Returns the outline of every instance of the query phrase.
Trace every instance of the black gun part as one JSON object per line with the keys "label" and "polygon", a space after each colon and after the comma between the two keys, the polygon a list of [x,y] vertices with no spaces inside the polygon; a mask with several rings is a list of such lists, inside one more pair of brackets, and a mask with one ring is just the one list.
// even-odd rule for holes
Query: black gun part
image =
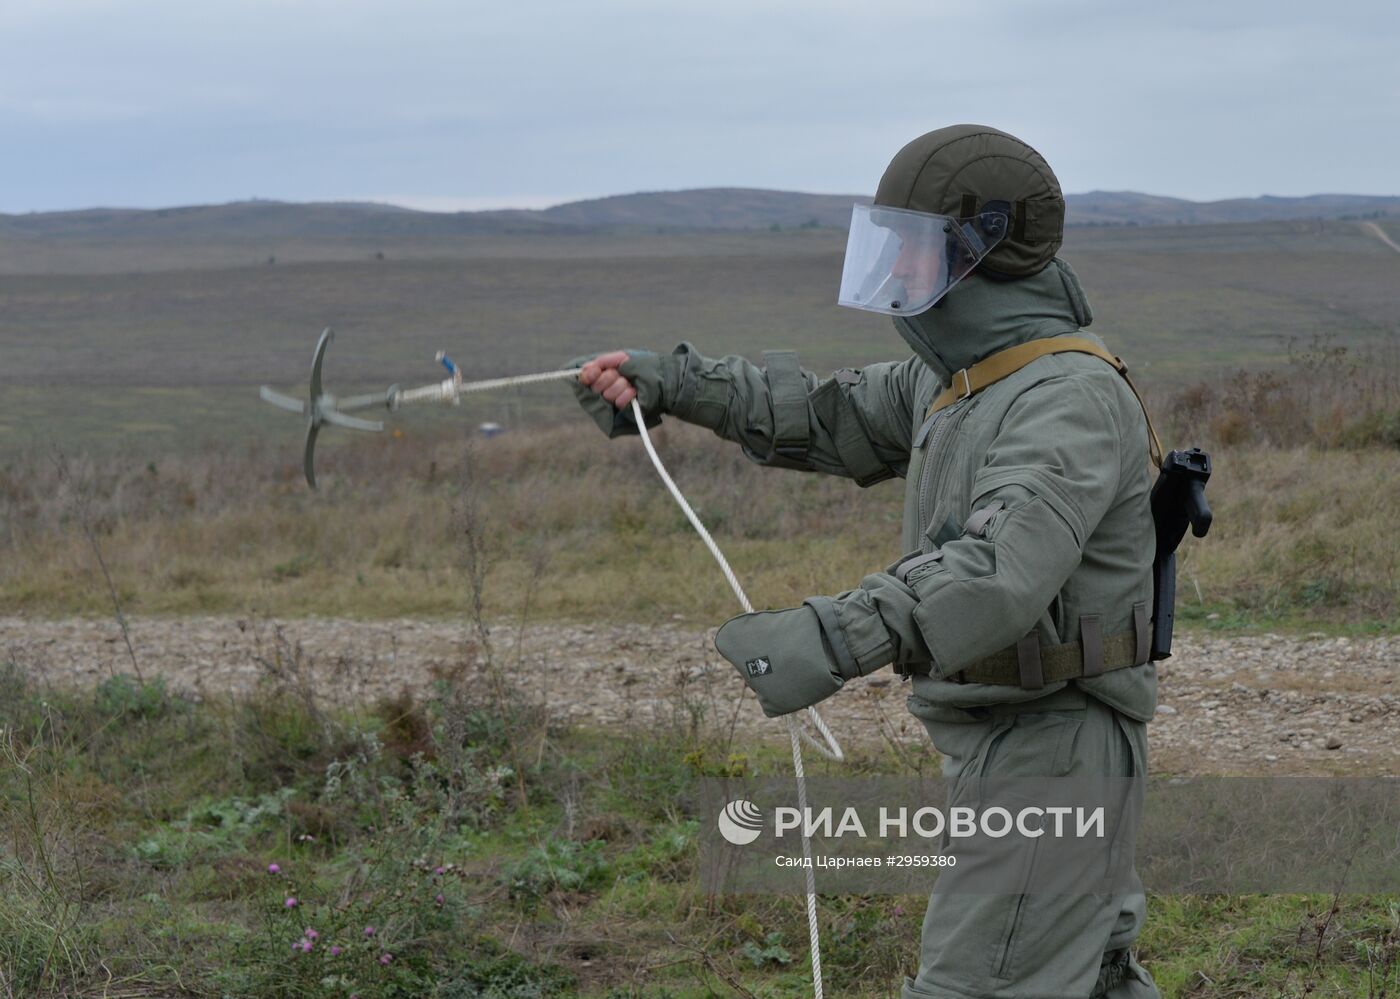
{"label": "black gun part", "polygon": [[1171,451],[1164,460],[1150,499],[1156,535],[1156,547],[1153,570],[1154,587],[1151,658],[1154,662],[1171,656],[1176,584],[1176,550],[1190,525],[1194,537],[1204,537],[1212,524],[1212,514],[1205,496],[1205,486],[1211,474],[1210,456],[1197,447],[1186,451]]}

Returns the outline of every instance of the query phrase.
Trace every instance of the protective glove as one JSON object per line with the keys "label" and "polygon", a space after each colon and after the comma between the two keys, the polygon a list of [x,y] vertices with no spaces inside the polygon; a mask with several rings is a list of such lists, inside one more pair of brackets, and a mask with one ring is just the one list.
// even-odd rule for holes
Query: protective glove
{"label": "protective glove", "polygon": [[773,718],[816,704],[842,688],[846,680],[862,673],[848,652],[842,630],[836,622],[833,603],[829,597],[809,598],[802,606],[786,610],[757,612],[733,617],[720,628],[715,639],[716,649],[736,667],[742,680],[756,692],[765,715]]}
{"label": "protective glove", "polygon": [[[651,351],[627,348],[628,359],[616,369],[634,385],[647,427],[653,427],[661,423],[660,414],[665,411],[668,398],[675,398],[678,393],[684,360],[676,355],[659,355]],[[583,408],[609,438],[638,433],[631,407],[619,410],[590,387],[575,381],[573,387],[577,398]],[[592,354],[572,359],[565,367],[576,368],[600,355]]]}

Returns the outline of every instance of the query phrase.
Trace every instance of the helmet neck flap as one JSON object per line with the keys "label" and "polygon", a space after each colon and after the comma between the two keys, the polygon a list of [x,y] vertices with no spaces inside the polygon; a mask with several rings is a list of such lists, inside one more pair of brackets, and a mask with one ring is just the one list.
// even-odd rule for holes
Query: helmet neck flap
{"label": "helmet neck flap", "polygon": [[1037,274],[1014,281],[995,281],[975,272],[952,288],[937,305],[915,316],[893,318],[895,328],[916,354],[934,370],[945,387],[950,384],[953,374],[999,351],[1026,341],[1061,335],[1089,326],[1092,321],[1092,311],[1076,274],[1068,264],[1057,258]]}

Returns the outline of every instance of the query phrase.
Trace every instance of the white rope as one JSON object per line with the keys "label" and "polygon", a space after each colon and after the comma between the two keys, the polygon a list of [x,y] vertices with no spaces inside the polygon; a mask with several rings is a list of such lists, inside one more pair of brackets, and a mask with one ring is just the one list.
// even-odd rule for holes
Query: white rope
{"label": "white rope", "polygon": [[[654,448],[640,405],[635,397],[631,406],[646,452],[663,483],[715,559],[744,611],[752,614],[754,609],[724,554],[674,482]],[[541,382],[578,378],[578,369],[562,369],[543,373],[463,383],[450,378],[440,383],[397,393],[398,403],[425,400],[454,400],[460,394]],[[807,815],[807,802],[805,772],[800,743],[805,740],[820,753],[834,760],[844,760],[844,754],[836,738],[814,706],[806,710],[807,717],[823,739],[819,743],[797,719],[796,713],[783,716],[790,738],[800,814]],[[814,994],[816,999],[824,997],[815,885],[810,842],[804,823],[801,836],[806,884],[806,904]]]}
{"label": "white rope", "polygon": [[[754,608],[724,555],[670,476],[654,448],[640,405],[634,396],[631,406],[646,451],[662,481],[717,562],[745,612],[753,614]],[[821,752],[836,760],[843,760],[843,751],[815,707],[809,707],[806,711],[830,749],[816,742],[801,726],[794,713],[785,717],[791,744],[798,799],[799,815],[807,815],[805,772],[801,749],[801,739],[805,739]],[[819,929],[816,905],[816,891],[809,836],[803,822],[801,839],[804,859],[806,908],[808,925],[813,984],[815,999],[823,999],[823,981],[821,967]]]}
{"label": "white rope", "polygon": [[455,378],[448,378],[438,383],[407,390],[402,390],[395,394],[395,405],[412,402],[452,400],[463,394],[528,384],[577,378],[579,369],[562,369],[536,374],[506,377],[465,383],[458,382]]}
{"label": "white rope", "polygon": [[462,393],[490,390],[503,387],[567,379],[574,379],[578,377],[577,369],[564,369],[557,371],[552,371],[529,375],[517,376],[465,383],[458,386],[458,391]]}
{"label": "white rope", "polygon": [[[634,417],[640,430],[644,447],[660,478],[716,561],[745,613],[754,613],[754,608],[721,550],[672,479],[655,450],[638,401],[634,398],[631,404]],[[829,758],[839,761],[844,759],[844,754],[834,735],[814,707],[808,707],[807,715],[823,738],[825,745],[818,742],[789,716],[789,725],[806,741]]]}

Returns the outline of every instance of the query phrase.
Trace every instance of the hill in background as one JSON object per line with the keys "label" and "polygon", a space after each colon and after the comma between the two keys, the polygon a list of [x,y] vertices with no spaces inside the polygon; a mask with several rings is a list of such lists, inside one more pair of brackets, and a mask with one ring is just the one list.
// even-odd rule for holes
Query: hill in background
{"label": "hill in background", "polygon": [[1322,194],[1303,197],[1282,197],[1266,196],[1202,202],[1130,192],[1094,192],[1067,196],[1067,220],[1069,225],[1129,225],[1225,224],[1316,219],[1374,218],[1400,214],[1400,197],[1333,194]]}
{"label": "hill in background", "polygon": [[[638,193],[572,202],[541,210],[507,210],[447,213],[419,211],[385,204],[353,202],[291,203],[258,200],[225,204],[143,210],[98,208],[79,211],[0,215],[0,239],[93,239],[217,237],[233,240],[250,237],[291,239],[381,235],[433,237],[504,234],[530,234],[568,229],[692,229],[846,228],[852,203],[870,200],[859,195],[833,195],[739,188],[705,189]],[[1265,197],[1202,202],[1130,192],[1094,192],[1067,196],[1069,225],[1146,225],[1232,223],[1400,215],[1400,197],[1325,194],[1299,198]]]}
{"label": "hill in background", "polygon": [[[853,195],[822,195],[748,189],[718,188],[667,192],[647,192],[575,202],[525,214],[577,227],[664,226],[687,228],[829,227],[846,228],[852,203],[869,201],[868,197]],[[1326,194],[1295,198],[1269,196],[1202,202],[1130,192],[1094,192],[1067,195],[1067,223],[1072,226],[1111,225],[1213,224],[1400,215],[1400,197]]]}

